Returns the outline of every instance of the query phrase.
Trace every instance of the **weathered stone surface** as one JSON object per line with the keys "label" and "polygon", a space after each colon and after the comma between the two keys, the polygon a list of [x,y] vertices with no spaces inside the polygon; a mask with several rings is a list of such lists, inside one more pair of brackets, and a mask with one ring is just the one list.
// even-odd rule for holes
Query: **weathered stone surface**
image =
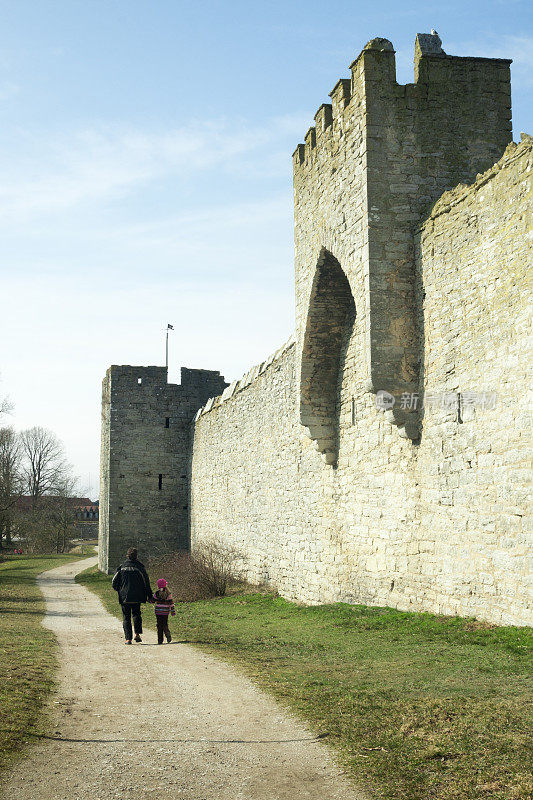
{"label": "weathered stone surface", "polygon": [[[296,298],[296,336],[283,347],[202,408],[194,418],[190,456],[190,523],[192,547],[214,536],[241,549],[250,580],[270,582],[286,597],[312,603],[342,600],[451,614],[473,615],[496,622],[532,624],[531,584],[528,580],[528,528],[530,417],[526,399],[531,360],[531,328],[526,277],[531,258],[531,140],[510,144],[509,62],[503,60],[458,58],[444,54],[437,35],[417,37],[414,85],[396,84],[393,47],[386,39],[372,40],[352,65],[352,79],[341,79],[315,117],[316,125],[294,153]],[[397,398],[392,409],[375,406],[379,390]],[[113,436],[104,425],[104,450]]]}
{"label": "weathered stone surface", "polygon": [[141,556],[187,548],[189,544],[189,481],[188,469],[192,418],[196,410],[212,395],[222,391],[227,384],[218,372],[181,368],[181,385],[168,384],[166,367],[111,366],[108,370],[102,386],[102,434],[100,492],[99,569],[112,572],[123,559],[128,547],[136,545]]}
{"label": "weathered stone surface", "polygon": [[[363,373],[365,336],[355,319],[342,365],[339,387],[338,459],[336,468],[325,464],[298,420],[300,355],[292,343],[249,387],[199,418],[195,426],[191,481],[193,544],[216,534],[245,553],[250,580],[271,582],[285,597],[310,602],[348,600],[450,614],[458,613],[504,623],[532,624],[527,520],[530,482],[530,425],[525,393],[532,369],[527,270],[531,262],[531,183],[532,143],[526,142],[507,149],[505,156],[472,184],[444,194],[414,235],[419,342],[422,360],[417,391],[434,395],[497,392],[496,408],[478,408],[459,414],[457,401],[452,408],[425,408],[418,421],[421,432],[418,444],[399,436],[392,413],[376,410]],[[324,411],[330,408],[328,396],[324,398]]]}

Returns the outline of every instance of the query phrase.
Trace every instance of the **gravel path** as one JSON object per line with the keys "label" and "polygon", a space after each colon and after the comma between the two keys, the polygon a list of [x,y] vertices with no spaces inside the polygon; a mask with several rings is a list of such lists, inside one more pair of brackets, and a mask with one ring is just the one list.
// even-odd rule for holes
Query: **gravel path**
{"label": "gravel path", "polygon": [[125,647],[120,623],[106,611],[95,595],[73,581],[76,573],[97,561],[89,559],[52,569],[38,578],[48,609],[43,623],[55,633],[61,648],[60,685],[49,706],[53,725],[50,736],[29,747],[26,758],[17,765],[3,785],[5,796],[25,800],[162,800],[362,800],[333,761],[326,746],[233,667],[184,644],[154,645],[155,635],[149,631],[142,644]]}

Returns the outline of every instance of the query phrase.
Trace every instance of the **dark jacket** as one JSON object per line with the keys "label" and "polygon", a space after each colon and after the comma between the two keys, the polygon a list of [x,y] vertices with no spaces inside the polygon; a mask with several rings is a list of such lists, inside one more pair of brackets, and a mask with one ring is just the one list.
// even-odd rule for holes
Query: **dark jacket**
{"label": "dark jacket", "polygon": [[144,565],[138,561],[127,560],[118,567],[112,581],[112,586],[118,593],[120,603],[144,603],[148,600],[152,601],[153,595],[150,585],[149,579]]}

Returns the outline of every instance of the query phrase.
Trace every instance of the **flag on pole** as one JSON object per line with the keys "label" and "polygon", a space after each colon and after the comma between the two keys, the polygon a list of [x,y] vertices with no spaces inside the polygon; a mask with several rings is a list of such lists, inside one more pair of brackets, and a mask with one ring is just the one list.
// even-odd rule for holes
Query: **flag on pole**
{"label": "flag on pole", "polygon": [[168,368],[168,345],[169,335],[168,337],[169,330],[174,330],[174,326],[168,323],[167,324],[165,340],[165,363],[167,370]]}

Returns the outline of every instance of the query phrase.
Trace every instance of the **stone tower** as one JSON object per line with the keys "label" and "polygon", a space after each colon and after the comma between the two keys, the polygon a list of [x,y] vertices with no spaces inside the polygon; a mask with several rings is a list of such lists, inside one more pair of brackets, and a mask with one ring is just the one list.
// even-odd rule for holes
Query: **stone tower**
{"label": "stone tower", "polygon": [[124,557],[128,546],[137,546],[140,555],[164,553],[188,548],[189,487],[188,482],[188,466],[190,449],[191,423],[196,411],[212,396],[220,394],[227,385],[219,372],[181,368],[181,385],[167,384],[167,368],[161,367],[111,366],[107,371],[102,388],[102,420],[100,517],[99,540],[99,569],[111,573]]}
{"label": "stone tower", "polygon": [[339,80],[294,155],[296,336],[222,392],[224,382],[217,373],[195,393],[186,374],[180,387],[167,386],[165,370],[113,366],[104,382],[101,565],[109,569],[132,541],[155,552],[191,543],[194,551],[216,538],[243,555],[243,573],[251,582],[268,582],[287,598],[311,603],[354,602],[445,614],[462,614],[505,624],[531,624],[528,548],[529,431],[530,321],[527,270],[531,261],[532,142],[527,135],[519,146],[511,143],[510,61],[448,56],[436,34],[417,34],[413,84],[401,85],[396,82],[394,49],[388,39],[372,39],[351,65],[351,76]]}
{"label": "stone tower", "polygon": [[[415,84],[399,85],[396,81],[394,48],[388,39],[377,38],[369,42],[351,66],[351,77],[339,80],[330,94],[333,103],[321,105],[315,116],[316,121],[294,153],[296,329],[298,347],[300,420],[328,465],[337,463],[341,419],[350,417],[350,403],[363,392],[385,391],[395,396],[418,391],[420,367],[420,300],[417,296],[415,266],[415,232],[434,202],[448,189],[473,179],[500,158],[511,138],[511,93],[509,60],[448,56],[442,49],[439,35],[417,34],[415,49]],[[415,440],[420,436],[417,416],[396,408],[387,413],[402,435]]]}

